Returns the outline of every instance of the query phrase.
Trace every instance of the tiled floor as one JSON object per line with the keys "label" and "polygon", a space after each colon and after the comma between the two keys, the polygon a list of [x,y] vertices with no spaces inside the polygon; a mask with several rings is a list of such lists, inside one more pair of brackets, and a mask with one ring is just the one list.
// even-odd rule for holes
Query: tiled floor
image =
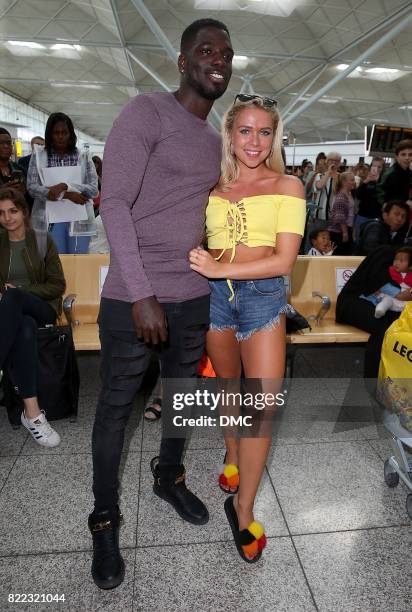
{"label": "tiled floor", "polygon": [[[193,433],[185,458],[190,487],[209,505],[210,523],[199,528],[186,523],[152,493],[149,461],[159,448],[160,425],[142,423],[143,397],[139,398],[127,432],[122,470],[121,506],[126,521],[121,531],[121,544],[126,564],[126,579],[119,589],[106,593],[95,588],[90,576],[91,549],[86,520],[92,506],[90,437],[98,388],[96,355],[79,355],[83,383],[78,422],[56,422],[63,443],[51,451],[35,445],[23,431],[13,431],[8,425],[4,410],[0,411],[1,442],[0,453],[0,610],[136,611],[265,612],[312,612],[410,612],[412,608],[412,523],[405,511],[406,487],[388,489],[383,480],[383,465],[391,446],[371,417],[358,423],[358,398],[346,412],[339,404],[345,396],[355,397],[347,377],[361,377],[362,348],[353,347],[319,348],[298,351],[294,375],[297,379],[278,427],[256,505],[256,518],[265,524],[269,544],[260,563],[247,566],[237,555],[223,511],[224,494],[216,486],[217,465],[223,460],[223,442],[217,430]],[[64,594],[65,602],[45,604],[9,604],[8,593]]]}

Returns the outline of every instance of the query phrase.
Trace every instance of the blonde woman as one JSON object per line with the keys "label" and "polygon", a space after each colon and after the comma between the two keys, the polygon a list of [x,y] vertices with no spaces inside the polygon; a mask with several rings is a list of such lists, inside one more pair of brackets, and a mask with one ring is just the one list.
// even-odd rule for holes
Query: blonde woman
{"label": "blonde woman", "polygon": [[[243,368],[246,379],[260,379],[262,390],[270,390],[283,378],[286,346],[285,321],[287,306],[283,277],[291,272],[298,253],[304,229],[306,207],[302,183],[298,178],[285,175],[281,152],[282,123],[274,100],[254,95],[239,94],[224,117],[221,179],[210,197],[206,213],[206,228],[209,250],[193,249],[189,255],[191,268],[210,279],[211,296],[210,329],[207,336],[207,351],[218,377],[225,379],[239,379]],[[222,489],[236,495],[226,498],[225,509],[239,554],[246,562],[257,562],[266,543],[263,526],[254,520],[254,502],[267,458],[271,440],[269,433],[259,437],[225,437],[226,448],[225,465],[219,483]]]}
{"label": "blonde woman", "polygon": [[344,172],[338,176],[336,187],[336,195],[334,200],[328,229],[330,234],[331,240],[337,247],[334,253],[336,255],[351,255],[353,248],[353,238],[352,231],[354,219],[354,213],[355,205],[352,193],[356,186],[354,173],[350,172]]}

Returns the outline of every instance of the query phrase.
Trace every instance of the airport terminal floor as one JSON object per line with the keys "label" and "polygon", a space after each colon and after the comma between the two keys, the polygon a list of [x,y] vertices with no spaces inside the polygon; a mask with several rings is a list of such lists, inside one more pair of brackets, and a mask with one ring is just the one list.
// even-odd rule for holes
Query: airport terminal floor
{"label": "airport terminal floor", "polygon": [[[90,436],[99,386],[97,353],[77,353],[81,375],[81,396],[77,423],[64,420],[54,423],[63,438],[59,447],[46,450],[33,442],[26,430],[14,431],[8,425],[5,411],[0,411],[2,442],[0,449],[0,512],[4,528],[0,542],[0,610],[131,611],[238,611],[403,612],[410,610],[410,570],[412,562],[412,523],[405,511],[406,488],[402,484],[392,489],[386,486],[383,476],[383,463],[391,453],[391,444],[380,427],[369,422],[357,427],[339,420],[339,406],[351,380],[362,378],[363,347],[359,345],[332,347],[307,347],[297,350],[294,377],[299,383],[290,390],[295,395],[292,412],[286,410],[272,449],[257,499],[256,516],[265,522],[269,543],[261,560],[255,565],[244,564],[237,553],[223,509],[225,496],[217,487],[217,471],[223,455],[223,441],[218,431],[192,436],[185,457],[189,484],[208,506],[211,521],[205,526],[192,526],[180,519],[171,507],[153,495],[149,461],[159,451],[160,423],[147,423],[141,418],[145,395],[140,395],[128,427],[121,476],[121,508],[125,518],[119,539],[126,566],[126,576],[122,586],[109,592],[96,588],[90,574],[91,542],[86,519],[92,507]],[[8,603],[9,593],[64,595],[64,601],[49,603]],[[306,383],[321,377],[326,381],[316,394],[308,394]]]}

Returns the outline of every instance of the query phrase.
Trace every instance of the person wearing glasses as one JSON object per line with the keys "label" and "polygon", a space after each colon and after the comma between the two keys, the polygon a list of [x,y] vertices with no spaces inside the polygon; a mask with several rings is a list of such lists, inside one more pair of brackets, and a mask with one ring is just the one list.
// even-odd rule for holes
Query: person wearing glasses
{"label": "person wearing glasses", "polygon": [[[259,390],[272,393],[277,388],[284,375],[286,345],[285,314],[288,310],[283,275],[290,274],[296,260],[304,230],[306,207],[303,185],[298,178],[284,174],[285,168],[281,153],[282,123],[274,100],[254,95],[239,94],[223,118],[221,178],[210,196],[206,212],[206,230],[208,251],[198,247],[189,253],[191,268],[209,279],[211,294],[210,326],[207,336],[207,351],[217,376],[234,384],[240,379],[242,368],[246,379],[258,379]],[[270,428],[262,430],[262,422],[256,419],[260,437],[236,437],[230,433],[225,434],[226,453],[219,485],[227,493],[235,493],[225,501],[225,510],[239,554],[247,562],[257,562],[266,542],[263,526],[254,519],[254,502],[271,444]],[[270,414],[267,404],[263,413]]]}

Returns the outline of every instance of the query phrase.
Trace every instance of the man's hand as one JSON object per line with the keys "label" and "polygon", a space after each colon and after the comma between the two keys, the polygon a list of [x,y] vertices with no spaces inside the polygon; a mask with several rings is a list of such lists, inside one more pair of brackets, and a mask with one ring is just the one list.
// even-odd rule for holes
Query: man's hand
{"label": "man's hand", "polygon": [[60,183],[50,187],[49,190],[47,198],[50,200],[55,201],[57,200],[61,193],[67,190],[67,184],[63,183]]}
{"label": "man's hand", "polygon": [[69,200],[76,204],[83,205],[88,201],[88,198],[77,192],[70,192],[66,191],[64,195],[64,198]]}
{"label": "man's hand", "polygon": [[9,283],[5,283],[5,289],[12,288],[16,288],[13,284]]}
{"label": "man's hand", "polygon": [[137,301],[132,306],[132,315],[136,331],[138,338],[143,340],[147,344],[158,344],[167,340],[167,323],[165,314],[162,307],[154,295]]}

